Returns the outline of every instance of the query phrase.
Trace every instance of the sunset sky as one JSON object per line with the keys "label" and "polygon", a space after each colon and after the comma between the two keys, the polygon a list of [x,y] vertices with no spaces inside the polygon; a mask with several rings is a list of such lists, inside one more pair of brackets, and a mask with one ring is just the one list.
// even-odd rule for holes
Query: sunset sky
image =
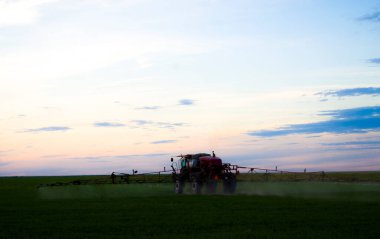
{"label": "sunset sky", "polygon": [[170,158],[182,153],[215,152],[223,161],[246,166],[315,171],[380,170],[380,2],[376,0],[174,0],[0,0],[0,176],[101,174],[130,171],[135,168],[141,172],[160,170],[170,167]]}

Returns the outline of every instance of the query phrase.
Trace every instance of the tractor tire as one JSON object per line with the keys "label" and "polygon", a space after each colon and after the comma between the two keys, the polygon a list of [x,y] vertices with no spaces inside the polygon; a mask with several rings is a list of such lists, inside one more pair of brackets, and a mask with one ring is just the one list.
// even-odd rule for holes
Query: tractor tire
{"label": "tractor tire", "polygon": [[175,193],[178,194],[182,194],[183,192],[184,183],[182,181],[178,180],[176,180],[175,185]]}
{"label": "tractor tire", "polygon": [[212,194],[216,193],[217,183],[218,182],[212,179],[210,179],[207,183],[207,193]]}
{"label": "tractor tire", "polygon": [[231,194],[235,193],[236,189],[236,176],[232,173],[225,173],[223,177],[223,190],[225,194]]}
{"label": "tractor tire", "polygon": [[200,181],[195,179],[192,182],[192,193],[195,194],[200,194],[201,192],[201,188],[202,186]]}

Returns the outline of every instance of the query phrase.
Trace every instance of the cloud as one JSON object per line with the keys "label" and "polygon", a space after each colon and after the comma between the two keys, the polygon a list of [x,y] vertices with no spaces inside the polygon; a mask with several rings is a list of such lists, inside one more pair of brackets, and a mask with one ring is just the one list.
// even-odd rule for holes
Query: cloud
{"label": "cloud", "polygon": [[141,110],[157,110],[163,108],[159,106],[145,106],[143,107],[139,107],[134,109]]}
{"label": "cloud", "polygon": [[326,97],[329,96],[339,97],[352,96],[370,95],[377,96],[375,95],[380,95],[380,87],[363,87],[359,88],[352,88],[348,89],[332,90],[323,92],[319,92],[315,94],[317,95],[321,95]]}
{"label": "cloud", "polygon": [[349,141],[347,142],[339,142],[325,143],[321,143],[322,146],[328,146],[330,150],[337,151],[348,151],[367,150],[365,151],[374,150],[379,150],[380,148],[380,141]]}
{"label": "cloud", "polygon": [[362,145],[380,145],[380,141],[350,141],[346,142],[342,142],[328,143],[323,143],[320,145],[329,146],[345,146]]}
{"label": "cloud", "polygon": [[306,138],[320,138],[322,136],[318,135],[314,135],[310,136],[306,136]]}
{"label": "cloud", "polygon": [[190,99],[182,99],[179,101],[179,105],[193,105],[194,103],[194,101]]}
{"label": "cloud", "polygon": [[158,141],[154,141],[150,143],[152,144],[163,144],[174,143],[178,141],[176,140],[160,140]]}
{"label": "cloud", "polygon": [[335,134],[356,133],[366,133],[370,131],[380,131],[380,106],[374,106],[372,107],[364,107],[342,110],[324,111],[318,115],[331,116],[330,120],[312,123],[288,125],[274,130],[251,131],[246,134],[253,136],[266,137],[283,136],[293,134],[308,134],[331,133]]}
{"label": "cloud", "polygon": [[0,3],[0,27],[8,26],[21,25],[25,25],[34,23],[40,15],[38,8],[41,5],[52,2],[57,0],[18,0],[6,1],[2,0]]}
{"label": "cloud", "polygon": [[161,122],[157,122],[156,125],[161,128],[174,129],[172,128],[180,127],[186,125],[183,123],[173,123]]}
{"label": "cloud", "polygon": [[367,14],[359,18],[358,20],[365,21],[367,21],[380,22],[380,11],[376,12],[370,14]]}
{"label": "cloud", "polygon": [[140,126],[146,125],[149,124],[153,124],[153,122],[152,121],[142,120],[133,120],[130,122],[132,122]]}
{"label": "cloud", "polygon": [[368,151],[365,153],[369,154],[370,152],[370,150],[380,150],[380,146],[368,146],[362,147],[364,146],[359,147],[347,146],[346,147],[338,146],[340,147],[330,148],[324,151],[334,151],[339,152],[356,151]]}
{"label": "cloud", "polygon": [[51,127],[46,127],[30,129],[25,130],[24,132],[49,132],[60,131],[64,131],[71,130],[71,128],[64,126],[49,126]]}
{"label": "cloud", "polygon": [[380,64],[380,58],[370,58],[372,59],[368,59],[368,61],[369,63]]}
{"label": "cloud", "polygon": [[137,126],[146,126],[148,125],[160,128],[171,129],[177,128],[178,127],[185,126],[185,123],[177,122],[173,123],[167,122],[157,122],[145,120],[133,120],[130,122],[137,124]]}
{"label": "cloud", "polygon": [[380,120],[380,106],[372,106],[370,107],[362,107],[349,109],[339,110],[323,111],[318,115],[328,116],[332,116],[338,119],[361,119],[374,118]]}
{"label": "cloud", "polygon": [[125,125],[121,123],[107,122],[98,122],[93,124],[95,125],[93,126],[98,127],[124,127]]}

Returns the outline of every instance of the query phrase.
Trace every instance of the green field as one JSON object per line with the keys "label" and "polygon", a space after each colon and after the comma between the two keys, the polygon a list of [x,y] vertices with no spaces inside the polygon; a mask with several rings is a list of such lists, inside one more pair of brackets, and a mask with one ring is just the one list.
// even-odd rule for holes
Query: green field
{"label": "green field", "polygon": [[[36,187],[40,184],[60,181],[66,182],[80,177],[11,177],[9,178],[0,178],[0,238],[219,238],[380,238],[380,182],[364,180],[345,180],[350,182],[339,182],[344,180],[333,180],[325,182],[289,181],[251,181],[238,182],[237,195],[192,195],[188,193],[176,196],[173,192],[173,185],[169,183],[153,184],[115,184],[45,187]],[[351,173],[349,178],[361,178],[361,176],[356,176]]]}

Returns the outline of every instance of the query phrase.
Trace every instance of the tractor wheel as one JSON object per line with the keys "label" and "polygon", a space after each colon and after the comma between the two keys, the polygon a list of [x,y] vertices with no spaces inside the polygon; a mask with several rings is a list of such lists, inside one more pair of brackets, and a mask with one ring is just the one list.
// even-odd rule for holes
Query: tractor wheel
{"label": "tractor wheel", "polygon": [[213,194],[216,192],[217,185],[217,181],[216,181],[212,179],[210,179],[207,183],[207,191],[208,193]]}
{"label": "tractor wheel", "polygon": [[192,183],[192,193],[195,194],[200,194],[201,190],[201,182],[198,180],[194,179]]}
{"label": "tractor wheel", "polygon": [[223,189],[225,194],[233,194],[236,190],[236,176],[232,173],[226,173],[225,175],[224,173],[223,184]]}
{"label": "tractor wheel", "polygon": [[176,180],[175,185],[175,193],[178,194],[182,194],[183,190],[184,184],[182,181],[178,180]]}

